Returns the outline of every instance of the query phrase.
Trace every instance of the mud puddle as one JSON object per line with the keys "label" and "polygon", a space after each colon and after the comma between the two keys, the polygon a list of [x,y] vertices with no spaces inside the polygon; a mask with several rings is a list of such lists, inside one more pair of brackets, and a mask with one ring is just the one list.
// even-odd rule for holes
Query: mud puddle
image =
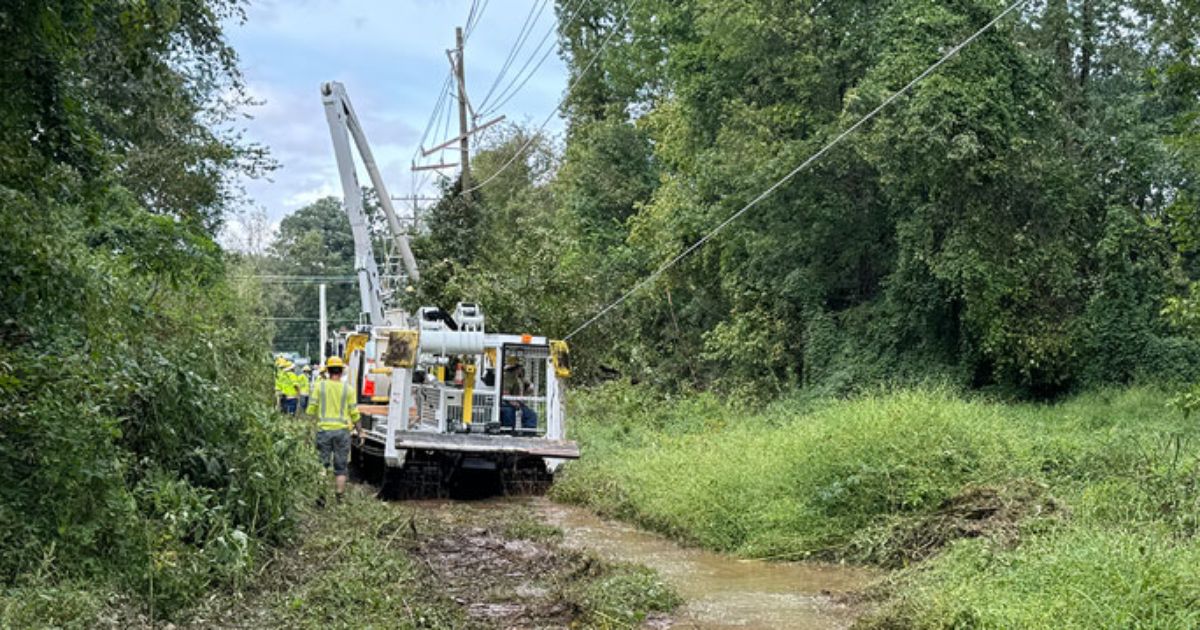
{"label": "mud puddle", "polygon": [[852,567],[814,563],[773,563],[741,559],[693,548],[682,547],[664,537],[643,531],[626,524],[605,520],[582,508],[558,504],[541,497],[525,497],[456,504],[456,508],[482,512],[479,518],[485,518],[488,511],[519,506],[534,513],[540,521],[563,530],[563,546],[592,552],[604,560],[645,565],[655,570],[683,597],[685,604],[668,619],[655,619],[650,625],[657,627],[692,628],[708,630],[731,629],[754,630],[798,628],[812,629],[849,627],[863,609],[845,602],[880,576],[877,572]]}

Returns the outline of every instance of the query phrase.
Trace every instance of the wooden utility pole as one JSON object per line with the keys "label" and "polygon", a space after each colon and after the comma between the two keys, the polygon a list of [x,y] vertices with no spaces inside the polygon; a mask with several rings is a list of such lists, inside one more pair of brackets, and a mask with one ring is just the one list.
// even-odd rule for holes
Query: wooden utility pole
{"label": "wooden utility pole", "polygon": [[[412,164],[412,171],[437,170],[461,166],[461,189],[464,195],[470,198],[471,176],[469,160],[470,136],[506,119],[502,115],[481,124],[475,124],[479,116],[473,109],[466,91],[464,60],[464,51],[463,32],[461,27],[456,27],[456,48],[445,50],[452,72],[457,84],[460,131],[458,136],[447,140],[429,149],[425,149],[423,145],[419,148],[422,157],[427,157],[435,153],[450,149],[456,142],[460,146],[460,163],[447,163],[443,161],[436,164]],[[475,127],[468,127],[469,122]]]}
{"label": "wooden utility pole", "polygon": [[465,193],[470,187],[469,146],[468,111],[468,104],[465,86],[464,53],[463,32],[462,27],[456,27],[456,38],[457,58],[454,69],[457,80],[460,130],[460,153],[461,175],[460,179],[461,189]]}

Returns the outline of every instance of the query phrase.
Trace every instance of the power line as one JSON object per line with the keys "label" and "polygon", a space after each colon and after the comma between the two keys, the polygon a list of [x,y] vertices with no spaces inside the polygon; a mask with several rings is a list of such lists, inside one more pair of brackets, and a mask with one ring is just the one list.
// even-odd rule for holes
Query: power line
{"label": "power line", "polygon": [[449,93],[452,82],[452,76],[449,72],[445,79],[437,100],[423,132],[417,148],[414,149],[413,158],[415,159],[424,143],[428,138],[429,133],[435,125],[435,120],[437,116],[442,110],[442,106]]}
{"label": "power line", "polygon": [[[260,320],[273,321],[298,322],[308,322],[317,323],[321,321],[319,318],[287,317],[279,317],[264,316],[256,318]],[[356,321],[354,318],[328,318],[327,322],[349,322]]]}
{"label": "power line", "polygon": [[459,194],[467,194],[478,190],[492,181],[511,166],[532,144],[540,135],[553,117],[565,104],[571,93],[599,58],[604,49],[624,24],[629,14],[640,0],[634,0],[627,5],[625,11],[620,20],[614,23],[612,31],[606,37],[588,62],[568,87],[564,96],[538,127],[537,132],[530,134],[529,139],[514,153],[512,157],[486,179],[463,191]]}
{"label": "power line", "polygon": [[469,14],[464,34],[464,43],[468,40],[482,18],[482,16],[488,5],[490,0],[483,0],[479,6],[478,11],[474,13],[474,20],[472,21]]}
{"label": "power line", "polygon": [[262,275],[258,276],[235,276],[234,278],[240,280],[257,280],[265,283],[294,284],[354,284],[358,282],[357,278],[353,276],[279,276]]}
{"label": "power line", "polygon": [[762,192],[686,249],[669,260],[582,324],[565,336],[563,340],[568,340],[590,326],[688,255],[701,247],[734,221],[773,193],[785,183],[819,159],[843,140],[943,65],[965,47],[991,28],[1010,13],[1030,0],[1017,0],[982,27],[946,53],[938,60],[852,125],[841,132],[832,140]]}
{"label": "power line", "polygon": [[[549,46],[534,66],[522,80],[521,75],[546,44],[557,29],[556,23],[552,22],[540,41],[511,82],[497,96],[498,102],[487,108],[486,111],[481,111],[481,115],[488,115],[500,109],[520,91],[536,73],[555,49],[554,45]],[[571,22],[581,10],[587,0],[578,0],[566,17],[565,22]],[[485,97],[484,103],[480,104],[480,109],[484,110],[487,100]]]}
{"label": "power line", "polygon": [[[480,115],[488,115],[500,109],[520,91],[536,73],[554,51],[554,46],[548,48],[533,68],[510,93],[509,90],[515,83],[529,63],[533,59],[533,55],[528,59],[522,69],[518,71],[517,77],[509,85],[497,98],[501,100]],[[536,55],[541,48],[540,44],[533,54]]]}
{"label": "power line", "polygon": [[478,0],[472,0],[465,22],[465,28],[470,28],[473,24],[475,20],[476,13],[478,6]]}
{"label": "power line", "polygon": [[350,275],[327,276],[311,274],[307,275],[303,274],[297,274],[293,275],[285,274],[261,274],[257,275],[252,275],[234,276],[239,279],[255,279],[267,281],[285,281],[299,279],[299,280],[328,281],[356,281],[356,276]]}
{"label": "power line", "polygon": [[[535,0],[526,16],[523,24],[516,38],[494,80],[479,105],[481,110],[485,107],[495,90],[506,75],[508,70],[517,57],[519,50],[532,32],[534,25],[549,0]],[[535,8],[537,12],[535,18]]]}
{"label": "power line", "polygon": [[[448,71],[427,123],[420,140],[411,157],[411,161],[415,162],[430,131],[437,126],[435,120],[442,110],[443,103],[448,96],[453,82],[453,71]],[[464,40],[474,31],[488,5],[491,0],[472,0],[465,23],[466,24]],[[411,181],[414,197],[418,188],[424,186],[427,181],[428,174],[424,174],[420,183],[417,182],[418,176],[414,173]]]}

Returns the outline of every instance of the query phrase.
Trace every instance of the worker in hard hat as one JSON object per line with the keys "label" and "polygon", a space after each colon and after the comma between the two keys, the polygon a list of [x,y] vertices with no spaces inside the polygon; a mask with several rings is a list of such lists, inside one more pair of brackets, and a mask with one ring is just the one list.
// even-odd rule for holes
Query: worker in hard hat
{"label": "worker in hard hat", "polygon": [[287,415],[293,415],[296,413],[297,399],[297,386],[292,371],[294,364],[286,360],[281,365],[276,376],[276,387],[281,393],[282,400],[281,405],[281,412]]}
{"label": "worker in hard hat", "polygon": [[294,373],[293,377],[297,390],[297,413],[305,413],[307,404],[309,399],[311,367],[306,365],[303,369]]}
{"label": "worker in hard hat", "polygon": [[500,426],[516,430],[518,412],[520,416],[521,431],[536,431],[538,424],[538,417],[535,410],[517,398],[531,396],[533,387],[524,377],[524,370],[520,362],[510,361],[505,367],[503,378],[503,403],[500,410]]}
{"label": "worker in hard hat", "polygon": [[280,375],[284,361],[282,357],[277,356],[275,360],[274,391],[278,408],[282,411],[284,398],[281,386],[281,377]]}
{"label": "worker in hard hat", "polygon": [[341,358],[336,356],[328,359],[325,366],[329,377],[318,381],[312,390],[307,413],[318,417],[318,428],[316,443],[320,461],[326,469],[333,468],[336,496],[339,503],[343,500],[348,474],[352,430],[357,433],[360,429],[358,423],[360,415],[357,406],[354,388],[342,380],[345,364]]}
{"label": "worker in hard hat", "polygon": [[293,367],[292,378],[292,382],[296,387],[296,413],[300,414],[304,413],[305,405],[308,401],[308,380],[299,366]]}

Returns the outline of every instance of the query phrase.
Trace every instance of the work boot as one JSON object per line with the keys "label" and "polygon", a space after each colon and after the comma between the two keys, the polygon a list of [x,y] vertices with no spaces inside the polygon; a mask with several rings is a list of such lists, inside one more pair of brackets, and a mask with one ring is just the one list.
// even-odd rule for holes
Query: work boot
{"label": "work boot", "polygon": [[315,506],[319,509],[323,509],[326,504],[326,500],[324,494],[318,496],[315,502]]}
{"label": "work boot", "polygon": [[344,501],[344,493],[337,493],[336,496],[336,501],[338,505],[341,505]]}

